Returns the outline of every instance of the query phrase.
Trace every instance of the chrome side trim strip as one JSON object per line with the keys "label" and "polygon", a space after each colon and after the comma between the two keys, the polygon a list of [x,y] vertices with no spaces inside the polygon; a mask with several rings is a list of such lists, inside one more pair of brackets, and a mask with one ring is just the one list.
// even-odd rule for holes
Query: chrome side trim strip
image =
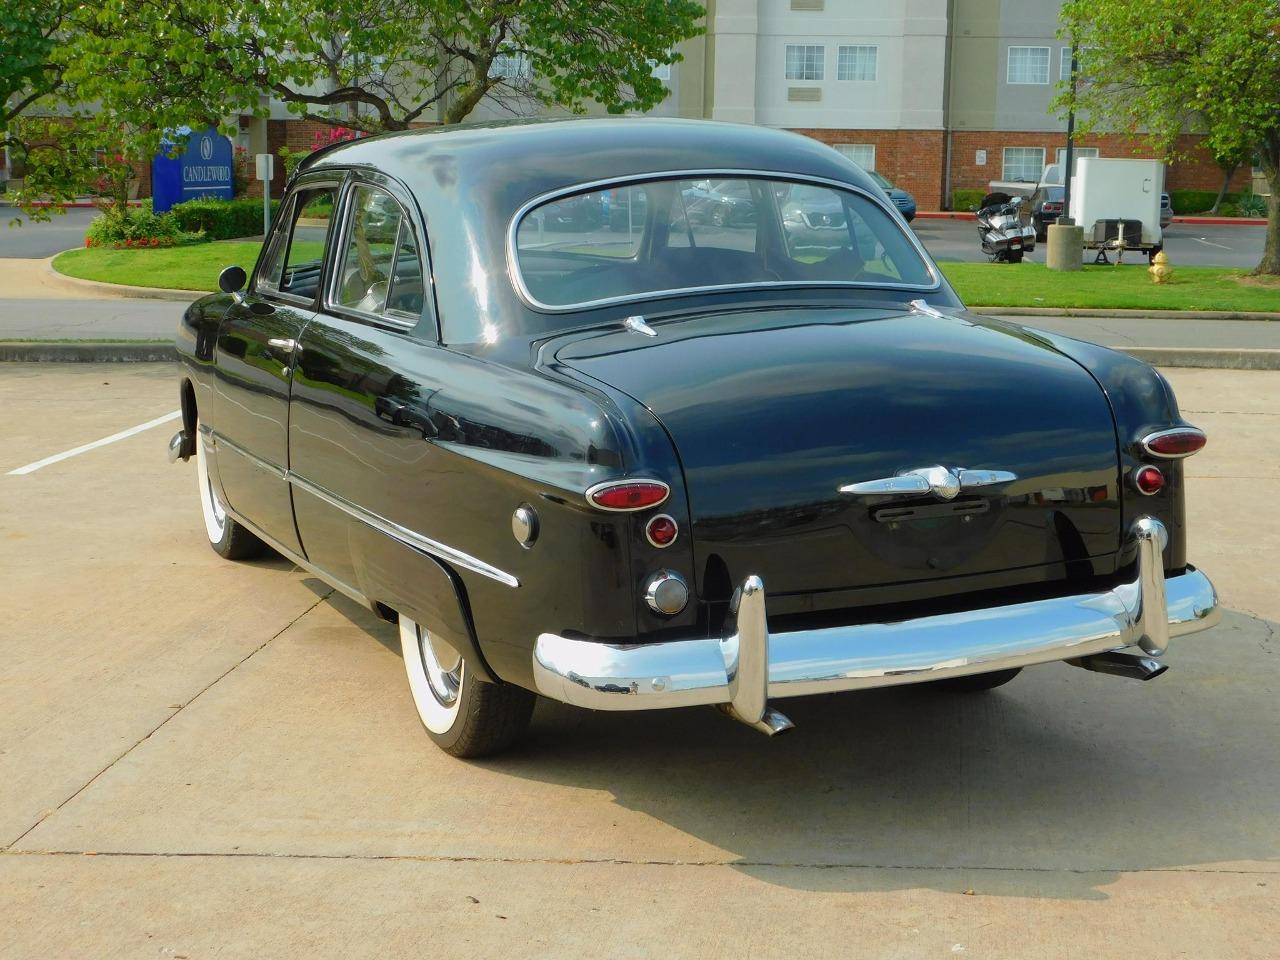
{"label": "chrome side trim strip", "polygon": [[445,544],[439,542],[364,509],[340,496],[289,471],[286,476],[289,483],[313,495],[339,510],[408,546],[484,576],[510,587],[520,587],[520,582],[515,576]]}
{"label": "chrome side trim strip", "polygon": [[[843,288],[935,292],[943,288],[941,273],[916,234],[906,224],[897,208],[879,191],[872,193],[851,183],[822,177],[775,170],[709,168],[659,171],[633,174],[576,184],[548,192],[525,202],[513,215],[507,231],[508,274],[520,298],[531,307],[542,312],[557,313],[572,312],[612,305],[727,290],[794,288]],[[546,304],[535,298],[525,283],[519,267],[517,235],[520,223],[533,208],[561,197],[594,191],[600,188],[670,179],[703,179],[709,177],[769,179],[827,186],[863,197],[888,213],[902,235],[920,256],[934,282],[930,285],[852,281],[765,281],[741,284],[725,284],[652,291],[563,305]]]}
{"label": "chrome side trim strip", "polygon": [[215,450],[223,445],[232,450],[262,469],[279,479],[286,479],[287,471],[279,466],[252,453],[237,443],[230,440],[216,430],[210,429],[208,434],[212,440]]}
{"label": "chrome side trim strip", "polygon": [[515,576],[461,551],[402,526],[367,510],[324,488],[307,480],[290,470],[285,470],[254,454],[214,430],[208,430],[215,447],[224,445],[274,476],[310,493],[334,507],[407,545],[511,587],[520,587],[520,582]]}
{"label": "chrome side trim strip", "polygon": [[1135,579],[1098,592],[895,621],[769,633],[765,616],[765,590],[757,576],[744,579],[722,637],[698,637],[645,644],[615,644],[543,633],[536,639],[532,667],[537,690],[546,696],[580,706],[611,711],[657,709],[703,704],[728,704],[733,715],[748,722],[759,719],[767,697],[787,697],[915,683],[1090,656],[1136,646],[1147,656],[1160,656],[1170,639],[1212,627],[1221,617],[1216,592],[1208,577],[1193,568],[1166,579],[1161,551],[1167,534],[1159,520],[1142,516],[1131,529],[1129,542],[1138,551]]}
{"label": "chrome side trim strip", "polygon": [[359,590],[313,564],[260,529],[252,521],[247,519],[234,510],[224,505],[226,512],[285,558],[320,579],[359,604],[376,612],[375,604]]}

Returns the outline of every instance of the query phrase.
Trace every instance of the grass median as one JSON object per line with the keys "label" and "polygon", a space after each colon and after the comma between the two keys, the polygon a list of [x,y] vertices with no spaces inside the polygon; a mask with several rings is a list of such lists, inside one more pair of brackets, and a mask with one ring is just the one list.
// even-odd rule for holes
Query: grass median
{"label": "grass median", "polygon": [[[944,262],[939,265],[966,304],[973,306],[1264,312],[1280,312],[1280,282],[1249,278],[1244,270],[1209,267],[1176,267],[1168,284],[1153,284],[1143,264],[1119,266],[1087,265],[1078,273],[1055,273],[1036,263],[1006,264]],[[219,272],[228,265],[239,265],[250,271],[258,256],[258,241],[195,244],[181,247],[134,250],[94,248],[67,251],[54,259],[54,269],[69,276],[112,283],[170,289],[215,290]]]}

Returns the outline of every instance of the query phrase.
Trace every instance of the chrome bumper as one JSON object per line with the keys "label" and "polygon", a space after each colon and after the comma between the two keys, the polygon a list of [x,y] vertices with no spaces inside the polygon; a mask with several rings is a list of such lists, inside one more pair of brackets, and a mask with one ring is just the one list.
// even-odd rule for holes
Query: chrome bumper
{"label": "chrome bumper", "polygon": [[1216,591],[1206,575],[1192,568],[1172,578],[1164,577],[1162,555],[1168,532],[1158,520],[1144,516],[1130,530],[1138,551],[1136,579],[1107,591],[903,620],[769,634],[766,626],[764,585],[760,577],[748,576],[735,593],[723,639],[698,638],[641,645],[615,645],[548,634],[538,636],[533,655],[533,674],[539,692],[549,698],[599,710],[645,710],[717,703],[751,726],[770,725],[767,699],[913,683],[1084,657],[1137,645],[1145,656],[1162,656],[1170,638],[1208,628],[1219,619]]}

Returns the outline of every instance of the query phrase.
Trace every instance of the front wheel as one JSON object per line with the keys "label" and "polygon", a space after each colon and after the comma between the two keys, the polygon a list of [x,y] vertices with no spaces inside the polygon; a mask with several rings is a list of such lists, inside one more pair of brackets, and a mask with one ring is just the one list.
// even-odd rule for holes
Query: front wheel
{"label": "front wheel", "polygon": [[1021,667],[972,675],[954,677],[932,681],[932,685],[940,689],[956,692],[983,692],[1003,685],[1011,681],[1021,672]]}
{"label": "front wheel", "polygon": [[403,658],[411,692],[421,720],[432,740],[444,751],[456,757],[471,758],[494,754],[509,748],[528,728],[536,695],[515,685],[489,683],[478,679],[469,671],[459,650],[445,637],[435,634],[401,614],[399,624]]}
{"label": "front wheel", "polygon": [[212,549],[226,560],[247,560],[260,556],[266,549],[264,542],[227,514],[225,509],[211,483],[204,440],[197,424],[196,445],[197,477],[202,511],[206,532]]}

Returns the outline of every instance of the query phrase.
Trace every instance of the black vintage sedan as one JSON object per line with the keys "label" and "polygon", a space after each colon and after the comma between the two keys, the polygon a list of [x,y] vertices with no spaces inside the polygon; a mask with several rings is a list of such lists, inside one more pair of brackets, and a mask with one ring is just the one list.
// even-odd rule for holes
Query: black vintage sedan
{"label": "black vintage sedan", "polygon": [[[245,560],[271,548],[398,625],[412,697],[431,738],[455,756],[491,754],[519,738],[538,695],[597,710],[640,710],[708,704],[767,734],[792,726],[772,703],[788,697],[923,682],[963,692],[995,688],[1028,666],[1055,661],[1142,680],[1159,675],[1170,638],[1211,626],[1218,612],[1212,583],[1187,561],[1182,460],[1206,442],[1180,415],[1169,386],[1153,368],[1122,353],[968,312],[875,182],[826,146],[795,134],[728,124],[650,119],[589,119],[417,131],[345,143],[311,154],[292,177],[280,215],[253,270],[226,269],[218,293],[192,304],[180,326],[182,429],[169,444],[172,459],[195,458],[206,536],[222,557]],[[690,201],[706,183],[751,203],[751,218],[691,217]],[[789,231],[790,197],[831,215],[830,230]],[[625,211],[569,224],[551,222],[566,208]]]}

